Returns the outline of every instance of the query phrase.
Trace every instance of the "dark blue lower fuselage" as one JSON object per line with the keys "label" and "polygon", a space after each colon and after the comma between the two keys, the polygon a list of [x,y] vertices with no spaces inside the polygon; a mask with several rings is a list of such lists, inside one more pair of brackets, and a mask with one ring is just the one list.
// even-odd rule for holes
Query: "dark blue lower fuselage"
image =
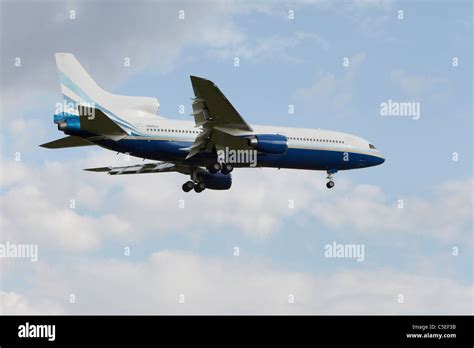
{"label": "dark blue lower fuselage", "polygon": [[[379,156],[360,152],[356,149],[352,150],[348,149],[335,150],[311,148],[293,147],[289,147],[287,152],[281,155],[265,154],[258,154],[257,159],[257,167],[263,167],[286,168],[298,169],[319,170],[345,170],[375,166],[383,163],[384,159]],[[200,153],[187,160],[185,159],[188,153],[187,149],[194,143],[190,141],[180,141],[153,139],[133,138],[127,138],[117,141],[105,139],[94,141],[99,146],[115,151],[132,155],[137,157],[161,161],[169,161],[185,163],[200,166],[208,166],[216,161],[216,154],[208,153]],[[249,165],[236,163],[235,167],[242,167]]]}

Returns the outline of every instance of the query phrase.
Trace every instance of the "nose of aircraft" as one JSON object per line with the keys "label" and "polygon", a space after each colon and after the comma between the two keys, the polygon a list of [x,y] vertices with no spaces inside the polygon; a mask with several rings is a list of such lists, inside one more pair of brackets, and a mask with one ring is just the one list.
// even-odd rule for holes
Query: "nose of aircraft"
{"label": "nose of aircraft", "polygon": [[374,156],[374,165],[379,165],[384,163],[385,162],[385,158],[381,155],[379,156]]}
{"label": "nose of aircraft", "polygon": [[366,157],[360,159],[358,163],[358,167],[370,167],[379,165],[385,162],[385,158],[382,155],[378,154],[377,155],[371,154],[373,155],[364,156]]}

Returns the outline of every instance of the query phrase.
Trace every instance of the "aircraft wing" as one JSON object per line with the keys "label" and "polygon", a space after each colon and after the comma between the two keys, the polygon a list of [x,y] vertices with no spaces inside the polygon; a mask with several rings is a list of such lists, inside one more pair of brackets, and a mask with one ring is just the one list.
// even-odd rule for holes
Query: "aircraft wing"
{"label": "aircraft wing", "polygon": [[[191,166],[187,165],[178,164],[167,162],[157,162],[155,163],[148,163],[129,166],[117,167],[108,167],[88,168],[83,170],[95,172],[106,172],[111,175],[136,174],[151,173],[174,172],[179,172],[183,174],[191,174]],[[198,171],[205,171],[201,168],[194,168]]]}
{"label": "aircraft wing", "polygon": [[191,147],[187,159],[202,151],[209,152],[215,148],[217,149],[227,147],[234,149],[250,149],[244,136],[253,134],[253,130],[246,122],[216,85],[212,81],[191,75],[191,80],[195,96],[192,106],[196,127],[202,127],[202,131]]}

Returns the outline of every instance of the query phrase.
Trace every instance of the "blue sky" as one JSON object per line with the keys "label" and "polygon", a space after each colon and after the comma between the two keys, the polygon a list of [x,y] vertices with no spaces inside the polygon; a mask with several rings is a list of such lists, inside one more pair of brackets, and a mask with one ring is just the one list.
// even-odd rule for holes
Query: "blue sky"
{"label": "blue sky", "polygon": [[[2,291],[5,312],[138,313],[202,313],[458,313],[472,313],[472,195],[472,5],[470,1],[273,2],[176,2],[167,1],[107,4],[92,1],[70,2],[2,2],[2,240],[39,244],[40,262],[3,260]],[[327,191],[324,186],[325,173],[265,170],[235,172],[233,190],[188,196],[181,192],[182,176],[171,174],[114,178],[83,173],[82,168],[122,163],[124,158],[101,149],[85,148],[49,151],[36,146],[61,136],[52,123],[53,106],[61,98],[53,53],[72,52],[102,87],[114,93],[158,97],[162,116],[181,119],[190,117],[177,113],[181,104],[189,114],[192,91],[189,75],[203,76],[214,81],[249,123],[339,130],[367,138],[381,149],[387,160],[381,167],[336,174],[336,190]],[[365,244],[365,261],[324,258],[324,245],[334,242]],[[380,116],[379,105],[387,100],[420,102],[421,119]],[[142,303],[124,305],[121,286],[142,281],[162,295],[152,299],[141,293]],[[194,301],[181,308],[169,303],[176,295],[174,285],[180,283]],[[80,301],[71,307],[65,299],[71,291],[97,305],[93,308]],[[296,293],[298,307],[288,307],[280,302],[291,291]],[[208,302],[195,294],[219,288],[215,295],[220,301]],[[93,277],[91,269],[117,272],[88,283]],[[114,294],[114,303],[101,303],[101,290]],[[407,294],[405,308],[395,301],[399,293]],[[122,256],[125,245],[132,248],[131,257]],[[123,68],[123,57],[130,57],[132,66]],[[13,67],[15,57],[22,57],[22,67]],[[177,12],[183,8],[187,18],[179,21]],[[74,210],[68,209],[70,198],[78,204]],[[231,254],[234,247],[240,247],[241,257]],[[14,153],[21,152],[22,161],[13,161]],[[404,199],[404,209],[397,209],[398,199]],[[460,248],[459,256],[452,256],[452,247]],[[244,294],[255,294],[254,301],[247,301]],[[288,114],[289,104],[295,105],[295,114]],[[75,20],[68,18],[71,10],[77,11]],[[452,67],[453,56],[459,59],[459,66]],[[294,200],[295,209],[288,209],[288,200]],[[459,161],[452,161],[453,152],[459,153]],[[24,28],[15,24],[22,15]],[[238,57],[241,65],[235,68],[233,58]],[[343,67],[343,58],[349,58],[349,67]],[[294,10],[294,19],[288,19],[289,10]],[[177,207],[182,198],[186,208]],[[26,5],[34,11],[23,12]]]}

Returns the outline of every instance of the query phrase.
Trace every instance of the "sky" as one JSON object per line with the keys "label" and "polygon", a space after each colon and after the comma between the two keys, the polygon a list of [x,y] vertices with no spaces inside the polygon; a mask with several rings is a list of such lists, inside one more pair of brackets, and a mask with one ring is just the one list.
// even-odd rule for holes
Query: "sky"
{"label": "sky", "polygon": [[[0,257],[0,314],[473,314],[473,214],[472,1],[448,1],[214,1],[0,1],[1,70],[0,245],[35,245],[38,251],[37,259]],[[115,177],[82,171],[88,167],[142,163],[97,147],[49,150],[37,146],[63,136],[52,122],[55,104],[62,101],[54,56],[56,52],[72,52],[103,89],[119,94],[158,97],[161,117],[190,120],[192,90],[189,75],[198,75],[214,81],[248,123],[327,129],[355,134],[371,141],[384,155],[387,162],[377,167],[336,173],[334,189],[326,190],[325,172],[269,169],[235,169],[232,190],[183,193],[180,186],[188,178],[176,173],[152,174]],[[381,115],[381,103],[390,101],[420,103],[420,118]],[[327,257],[326,248],[334,243],[363,246],[364,259]]]}

